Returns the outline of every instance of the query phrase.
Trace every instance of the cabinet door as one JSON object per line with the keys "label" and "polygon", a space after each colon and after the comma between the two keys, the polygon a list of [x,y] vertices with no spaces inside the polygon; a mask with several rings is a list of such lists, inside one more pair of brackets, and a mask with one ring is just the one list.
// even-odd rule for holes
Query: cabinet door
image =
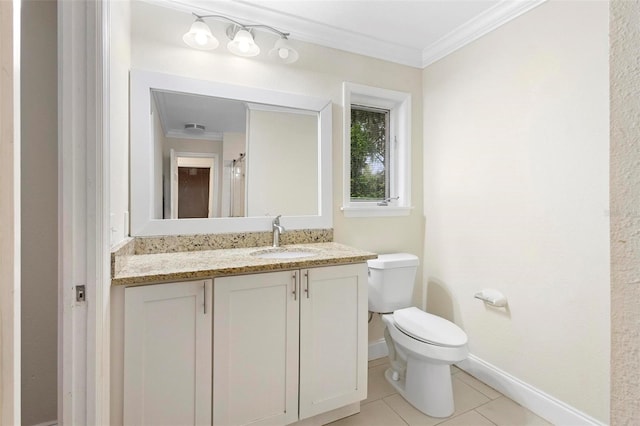
{"label": "cabinet door", "polygon": [[300,420],[365,399],[367,386],[367,271],[365,263],[350,265],[316,268],[303,270],[301,279],[300,334]]}
{"label": "cabinet door", "polygon": [[211,368],[212,280],[198,281],[125,288],[124,385],[124,425],[211,425]]}
{"label": "cabinet door", "polygon": [[214,350],[213,425],[219,425],[283,425],[297,421],[299,318],[298,291],[298,272],[285,271],[242,276],[216,278],[214,289]]}

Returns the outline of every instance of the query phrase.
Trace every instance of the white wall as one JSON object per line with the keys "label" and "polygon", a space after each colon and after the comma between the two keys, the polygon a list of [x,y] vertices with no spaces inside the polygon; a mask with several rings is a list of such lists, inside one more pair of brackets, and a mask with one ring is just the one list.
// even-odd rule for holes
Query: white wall
{"label": "white wall", "polygon": [[[428,282],[428,310],[455,321],[467,331],[472,354],[604,423],[609,419],[609,280],[608,169],[608,3],[550,1],[423,70],[424,106],[425,278]],[[510,304],[507,311],[488,309],[472,295],[483,288],[496,288],[506,295]]]}
{"label": "white wall", "polygon": [[58,297],[58,176],[57,51],[57,1],[31,1],[22,2],[21,119],[21,236],[22,262],[21,283],[22,369],[21,373],[22,395],[22,425],[30,425],[57,420],[57,404],[58,310],[56,301]]}
{"label": "white wall", "polygon": [[612,351],[611,360],[611,424],[616,425],[640,424],[640,294],[640,187],[640,153],[638,142],[640,138],[640,104],[638,97],[640,86],[640,57],[637,50],[640,45],[640,2],[632,2],[615,0],[610,3],[611,19],[611,50],[610,54],[611,98],[611,264],[612,271],[611,296]]}
{"label": "white wall", "polygon": [[110,182],[111,244],[116,244],[124,239],[128,234],[129,188],[129,80],[130,58],[130,10],[129,3],[125,1],[111,1],[109,5],[110,15],[110,23],[109,94],[110,98],[109,113],[110,135]]}

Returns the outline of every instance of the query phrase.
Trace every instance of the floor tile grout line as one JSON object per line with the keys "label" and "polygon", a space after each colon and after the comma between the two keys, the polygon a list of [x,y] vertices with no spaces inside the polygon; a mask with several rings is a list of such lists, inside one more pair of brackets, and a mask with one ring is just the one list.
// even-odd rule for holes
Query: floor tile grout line
{"label": "floor tile grout line", "polygon": [[[490,400],[474,408],[469,409],[465,411],[462,411],[448,417],[444,418],[437,418],[426,415],[431,419],[437,420],[437,422],[430,426],[436,426],[448,421],[452,420],[461,416],[475,410],[480,407],[492,401]],[[391,395],[383,397],[382,400],[391,410],[403,419],[403,421],[407,422],[402,415],[398,412],[391,406],[387,402],[385,399],[390,397],[394,395],[400,395],[396,393],[396,394]],[[497,425],[488,419],[492,424]],[[486,416],[481,416],[484,417]]]}
{"label": "floor tile grout line", "polygon": [[366,405],[376,401],[385,400],[383,399],[391,396],[400,394],[397,392],[395,392],[390,394],[385,395],[381,395],[379,398],[370,400],[368,401],[365,400],[361,401],[361,405]]}
{"label": "floor tile grout line", "polygon": [[[489,395],[488,395],[480,389],[477,388],[470,383],[468,383],[463,380],[459,378],[457,379],[460,381],[464,383],[491,400],[495,400],[504,395],[496,390],[492,388],[488,385],[475,377],[467,373],[465,373],[469,376],[473,378],[485,386],[495,391],[498,395],[497,397],[493,398]],[[454,376],[454,377],[457,376],[457,372]]]}
{"label": "floor tile grout line", "polygon": [[484,418],[492,424],[497,426],[497,423],[496,423],[484,415],[476,409],[473,410],[482,417]]}
{"label": "floor tile grout line", "polygon": [[[410,423],[398,412],[390,405],[385,401],[385,398],[387,398],[391,396],[390,394],[390,396],[383,398],[382,399],[382,400],[395,414],[401,418],[403,422],[409,426],[410,426]],[[440,424],[449,419],[450,418],[447,418],[432,425],[432,426],[436,426],[439,424]]]}
{"label": "floor tile grout line", "polygon": [[[399,413],[390,406],[385,400],[386,396],[385,398],[382,398],[382,402],[393,412],[399,417],[400,417],[403,422],[408,426],[410,426],[410,425],[406,419]],[[389,397],[393,395],[388,396]],[[394,395],[396,395],[395,393]]]}
{"label": "floor tile grout line", "polygon": [[[503,395],[501,395],[501,396],[493,400],[490,400],[474,408],[474,410],[478,410],[478,409],[495,401],[499,399],[500,398],[504,398],[508,400],[510,400],[510,398],[506,397]],[[479,414],[480,414],[482,415],[483,414],[479,412]],[[483,415],[483,417],[487,417],[485,416]]]}

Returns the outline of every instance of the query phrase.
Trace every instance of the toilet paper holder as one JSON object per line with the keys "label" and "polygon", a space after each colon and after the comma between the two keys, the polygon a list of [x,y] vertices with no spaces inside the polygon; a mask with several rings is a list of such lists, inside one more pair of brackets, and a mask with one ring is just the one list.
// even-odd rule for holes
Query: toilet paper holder
{"label": "toilet paper holder", "polygon": [[497,290],[493,289],[484,289],[474,295],[474,297],[484,302],[489,305],[496,307],[503,307],[507,305],[507,299],[502,293]]}

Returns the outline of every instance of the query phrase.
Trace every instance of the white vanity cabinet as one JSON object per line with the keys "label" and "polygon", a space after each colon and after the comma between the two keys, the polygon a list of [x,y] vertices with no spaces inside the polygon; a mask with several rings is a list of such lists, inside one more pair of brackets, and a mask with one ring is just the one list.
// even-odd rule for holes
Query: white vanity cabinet
{"label": "white vanity cabinet", "polygon": [[198,281],[128,287],[124,291],[124,370],[123,425],[211,425],[211,398],[212,376],[211,366],[212,348],[212,280],[200,280]]}
{"label": "white vanity cabinet", "polygon": [[289,424],[356,403],[366,398],[367,358],[367,272],[365,263],[217,278],[214,287],[213,425],[230,425]]}

